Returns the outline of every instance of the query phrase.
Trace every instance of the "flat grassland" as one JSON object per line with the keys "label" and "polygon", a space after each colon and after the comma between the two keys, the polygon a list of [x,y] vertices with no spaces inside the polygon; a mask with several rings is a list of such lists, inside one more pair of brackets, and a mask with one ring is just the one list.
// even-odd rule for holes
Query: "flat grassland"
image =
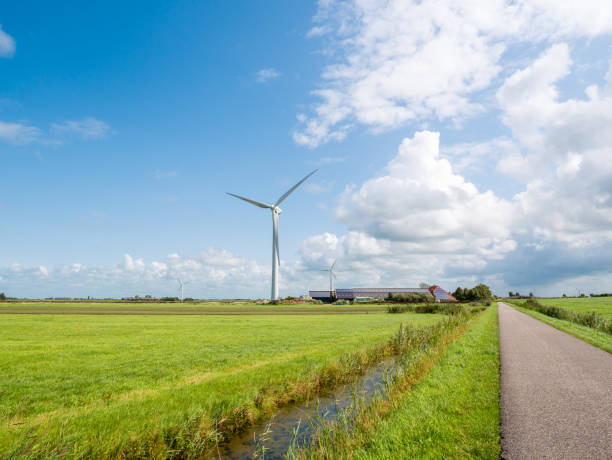
{"label": "flat grassland", "polygon": [[594,312],[609,320],[612,320],[612,296],[610,297],[592,297],[560,298],[538,298],[538,302],[544,305],[555,306],[579,312]]}
{"label": "flat grassland", "polygon": [[[124,305],[76,304],[63,305],[39,303],[35,305],[3,304],[0,316],[0,453],[18,452],[23,455],[67,447],[67,455],[73,457],[115,457],[127,446],[150,443],[148,453],[155,452],[155,444],[167,448],[168,438],[196,425],[205,433],[207,426],[214,432],[214,422],[229,415],[255,417],[276,399],[258,399],[264,391],[277,396],[290,395],[298,382],[307,382],[347,354],[373,348],[393,335],[401,322],[420,327],[442,320],[440,315],[391,315],[360,306],[357,314],[350,308],[333,313],[321,306],[217,306],[227,314],[202,313],[213,306]],[[16,308],[29,309],[28,314],[12,314],[7,310]],[[239,315],[239,309],[245,309],[247,314]],[[184,309],[201,312],[182,313]],[[267,309],[277,309],[273,316]]]}
{"label": "flat grassland", "polygon": [[187,302],[181,303],[167,302],[150,303],[130,302],[60,302],[12,301],[0,303],[0,314],[70,314],[93,315],[238,315],[274,315],[363,313],[382,312],[386,311],[386,306],[374,304],[350,305],[308,304],[281,304],[277,305],[267,304],[241,303]]}

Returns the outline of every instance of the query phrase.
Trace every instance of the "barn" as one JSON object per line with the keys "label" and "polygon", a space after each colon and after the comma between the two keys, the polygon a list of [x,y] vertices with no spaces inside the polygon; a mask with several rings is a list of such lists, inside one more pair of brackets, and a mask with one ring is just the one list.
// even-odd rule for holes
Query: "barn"
{"label": "barn", "polygon": [[309,291],[310,296],[314,299],[320,300],[324,302],[332,302],[336,300],[342,300],[355,301],[355,299],[365,298],[378,299],[383,300],[390,294],[402,294],[417,293],[430,294],[434,296],[436,302],[440,302],[444,301],[451,302],[456,300],[452,295],[439,286],[435,285],[428,288],[351,288],[337,289],[333,291]]}

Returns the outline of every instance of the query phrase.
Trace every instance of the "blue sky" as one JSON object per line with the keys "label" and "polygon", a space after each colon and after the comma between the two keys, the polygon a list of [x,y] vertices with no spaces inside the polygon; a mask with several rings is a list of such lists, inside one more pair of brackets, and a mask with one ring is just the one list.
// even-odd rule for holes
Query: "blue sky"
{"label": "blue sky", "polygon": [[610,155],[612,7],[606,2],[586,1],[577,9],[570,1],[517,3],[495,0],[471,7],[452,0],[442,2],[195,2],[63,3],[61,8],[46,2],[15,2],[0,9],[0,218],[0,290],[14,296],[85,296],[165,295],[176,293],[176,276],[190,281],[186,294],[201,297],[266,297],[269,291],[271,227],[269,213],[226,196],[227,191],[271,202],[312,169],[320,171],[284,203],[280,226],[282,296],[326,285],[317,269],[337,258],[340,285],[414,285],[424,281],[450,288],[485,281],[501,292],[518,289],[547,294],[610,290],[612,219]]}

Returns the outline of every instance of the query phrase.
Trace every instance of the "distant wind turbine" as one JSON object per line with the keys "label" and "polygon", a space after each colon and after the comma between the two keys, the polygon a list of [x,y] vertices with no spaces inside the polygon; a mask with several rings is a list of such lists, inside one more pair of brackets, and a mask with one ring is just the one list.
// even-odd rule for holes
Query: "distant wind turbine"
{"label": "distant wind turbine", "polygon": [[334,270],[336,262],[336,260],[335,259],[331,266],[327,269],[322,269],[319,271],[324,271],[329,272],[329,278],[330,286],[329,291],[330,289],[330,295],[331,295],[333,284],[332,278],[336,278],[336,275],[334,274]]}
{"label": "distant wind turbine", "polygon": [[279,301],[278,286],[278,273],[280,261],[278,242],[278,218],[282,211],[278,206],[300,185],[316,172],[319,169],[315,169],[292,187],[278,199],[274,205],[263,203],[230,193],[226,192],[229,195],[264,209],[270,209],[272,213],[273,225],[272,263],[271,301],[275,303]]}
{"label": "distant wind turbine", "polygon": [[178,284],[179,282],[180,297],[180,301],[183,302],[184,297],[183,292],[184,284],[188,284],[185,282],[184,282],[179,278],[177,278]]}

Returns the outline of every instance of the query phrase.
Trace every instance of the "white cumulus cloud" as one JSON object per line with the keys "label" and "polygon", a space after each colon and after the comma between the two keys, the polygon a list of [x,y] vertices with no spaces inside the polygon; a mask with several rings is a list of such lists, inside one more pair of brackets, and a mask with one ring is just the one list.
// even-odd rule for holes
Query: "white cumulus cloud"
{"label": "white cumulus cloud", "polygon": [[374,237],[410,243],[417,252],[473,252],[505,249],[502,243],[510,238],[509,224],[511,217],[511,203],[497,197],[492,191],[481,192],[472,184],[454,172],[449,161],[439,157],[439,134],[425,131],[416,133],[414,137],[405,139],[400,146],[396,157],[389,162],[384,175],[370,179],[357,189],[347,189],[341,199],[336,216],[350,228],[366,232]]}
{"label": "white cumulus cloud", "polygon": [[566,44],[557,44],[546,50],[528,66],[516,72],[507,79],[496,94],[503,112],[503,120],[510,127],[525,155],[515,155],[500,159],[499,170],[517,176],[523,171],[528,179],[525,190],[514,198],[518,216],[522,219],[523,232],[530,232],[539,239],[548,241],[557,240],[571,246],[602,245],[612,240],[612,113],[612,72],[608,71],[605,83],[601,86],[591,85],[586,88],[584,98],[571,98],[561,100],[557,82],[571,73],[572,63],[569,48]]}
{"label": "white cumulus cloud", "polygon": [[433,119],[458,121],[484,110],[475,97],[493,84],[503,68],[502,56],[511,45],[519,43],[537,43],[565,37],[591,37],[612,32],[612,3],[593,0],[587,0],[577,3],[570,0],[538,0],[520,1],[498,0],[469,1],[455,0],[392,0],[386,1],[364,0],[321,0],[312,35],[324,34],[329,37],[326,53],[332,60],[323,73],[321,87],[312,92],[319,99],[310,115],[299,114],[300,125],[293,135],[298,144],[314,147],[331,140],[342,140],[354,124],[365,125],[375,130],[388,129],[413,121]]}

